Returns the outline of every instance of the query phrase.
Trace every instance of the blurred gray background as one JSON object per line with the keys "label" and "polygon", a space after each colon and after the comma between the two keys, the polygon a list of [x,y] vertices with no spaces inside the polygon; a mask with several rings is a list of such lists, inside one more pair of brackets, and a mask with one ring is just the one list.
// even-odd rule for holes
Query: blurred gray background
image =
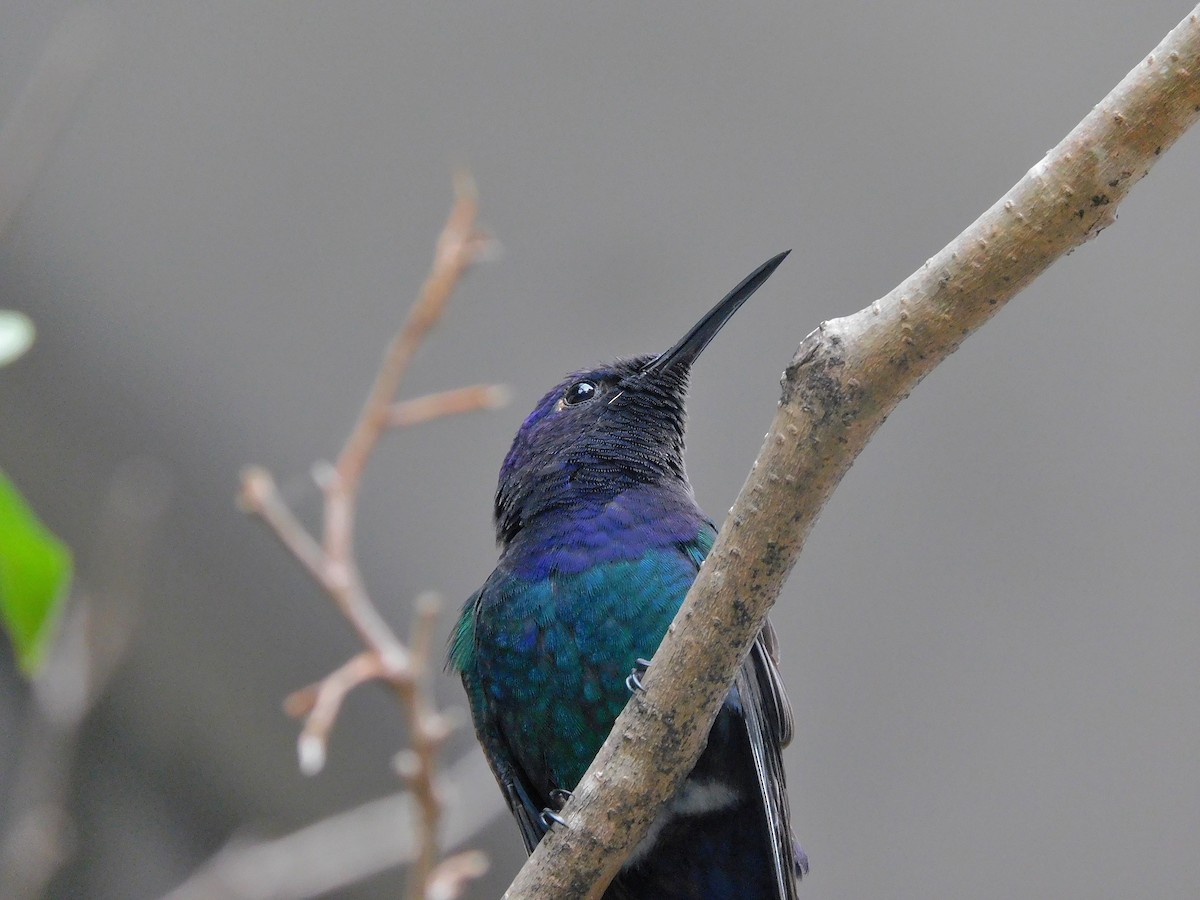
{"label": "blurred gray background", "polygon": [[[55,897],[153,898],[168,890],[235,834],[280,834],[398,787],[388,762],[404,739],[395,708],[378,688],[351,697],[320,777],[301,777],[281,697],[338,666],[356,647],[347,627],[262,528],[233,507],[239,468],[267,464],[305,516],[318,509],[309,466],[337,452],[383,349],[424,277],[458,166],[470,165],[504,258],[472,272],[412,373],[407,394],[490,380],[513,386],[512,406],[392,436],[372,462],[362,514],[360,554],[377,602],[400,629],[417,592],[434,587],[447,597],[446,619],[493,567],[490,503],[498,465],[523,414],[561,372],[609,357],[663,349],[755,264],[789,246],[793,256],[709,349],[694,375],[688,462],[699,500],[719,520],[734,498],[773,412],[779,374],[799,340],[822,319],[857,310],[904,278],[1014,183],[1189,11],[1186,0],[731,4],[118,1],[80,15],[72,2],[0,3],[0,121],[15,110],[49,136],[0,238],[0,307],[28,311],[41,330],[31,355],[0,373],[0,463],[55,530],[80,551],[84,583],[102,497],[126,460],[150,457],[171,475],[172,503],[153,533],[135,647],[85,731],[71,790],[78,852],[50,890]],[[800,729],[787,757],[796,828],[813,862],[804,897],[1195,897],[1200,883],[1200,508],[1197,332],[1200,327],[1200,135],[1188,134],[1132,193],[1116,225],[1042,277],[922,385],[871,443],[827,508],[775,612]],[[65,27],[71,58],[96,57],[90,71],[45,118],[30,114],[27,84]],[[28,699],[6,652],[0,654],[0,805],[8,795]],[[470,896],[497,897],[523,857],[515,826],[498,818],[479,839],[494,867]],[[392,871],[338,896],[397,897],[401,878]],[[447,758],[479,752],[464,728]],[[460,686],[443,676],[438,697],[460,705]]]}

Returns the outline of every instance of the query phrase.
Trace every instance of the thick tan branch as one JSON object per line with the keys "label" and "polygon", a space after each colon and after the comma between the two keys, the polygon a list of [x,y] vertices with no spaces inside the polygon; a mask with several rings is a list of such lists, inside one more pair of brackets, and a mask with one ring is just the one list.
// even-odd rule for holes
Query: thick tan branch
{"label": "thick tan branch", "polygon": [[1056,259],[1088,240],[1113,221],[1116,206],[1159,157],[1200,115],[1200,11],[1198,7],[1059,144],[986,213],[892,292],[856,314],[827,322],[805,338],[785,374],[782,399],[762,450],[711,553],[644,679],[645,689],[633,697],[563,813],[568,827],[549,832],[506,893],[507,898],[598,897],[700,754],[705,735],[752,640],[762,626],[821,508],[862,448],[891,411],[933,367]]}

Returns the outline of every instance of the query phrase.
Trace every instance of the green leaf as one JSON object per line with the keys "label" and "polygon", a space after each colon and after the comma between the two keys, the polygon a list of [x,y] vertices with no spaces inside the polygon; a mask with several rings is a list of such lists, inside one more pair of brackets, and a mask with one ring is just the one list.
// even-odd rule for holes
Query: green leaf
{"label": "green leaf", "polygon": [[72,561],[69,549],[40,522],[12,483],[0,471],[0,622],[8,633],[20,667],[27,676],[33,675],[43,662],[66,598],[72,571]]}
{"label": "green leaf", "polygon": [[0,366],[4,366],[18,358],[26,352],[34,341],[35,329],[32,320],[23,313],[10,310],[0,310]]}

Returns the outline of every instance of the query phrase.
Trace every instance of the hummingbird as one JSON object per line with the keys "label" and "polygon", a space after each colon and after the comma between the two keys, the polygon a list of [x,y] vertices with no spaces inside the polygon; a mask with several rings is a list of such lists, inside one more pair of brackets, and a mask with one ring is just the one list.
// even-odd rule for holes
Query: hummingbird
{"label": "hummingbird", "polygon": [[[501,467],[493,510],[500,559],[484,585],[467,600],[449,641],[448,668],[459,673],[468,697],[476,733],[530,853],[551,825],[607,736],[686,595],[718,531],[697,505],[684,465],[685,403],[691,366],[718,331],[785,259],[785,251],[756,268],[665,353],[618,360],[569,375],[544,395],[522,424]],[[605,893],[605,900],[757,900],[794,898],[809,862],[792,835],[781,752],[793,735],[793,717],[777,666],[777,641],[769,621],[751,647],[708,735],[705,751],[678,791],[666,804]]]}

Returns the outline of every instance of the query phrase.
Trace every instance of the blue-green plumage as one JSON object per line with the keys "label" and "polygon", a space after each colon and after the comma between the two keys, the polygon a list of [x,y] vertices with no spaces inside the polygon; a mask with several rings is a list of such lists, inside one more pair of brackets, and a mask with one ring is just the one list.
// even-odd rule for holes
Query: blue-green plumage
{"label": "blue-green plumage", "polygon": [[[450,641],[450,666],[461,674],[479,738],[531,851],[547,827],[541,813],[578,782],[628,699],[626,677],[639,658],[651,658],[715,539],[715,529],[696,505],[683,468],[684,401],[690,364],[721,325],[782,261],[781,255],[758,269],[666,354],[623,361],[572,375],[545,395],[523,424],[502,467],[495,508],[501,557],[490,578],[467,603]],[[807,862],[792,840],[779,750],[791,737],[791,716],[773,660],[773,636],[768,627],[754,645],[709,736],[707,750],[675,798],[669,802],[606,894],[606,898],[791,898]]]}
{"label": "blue-green plumage", "polygon": [[688,543],[647,549],[635,557],[601,563],[575,573],[556,573],[531,581],[501,564],[471,603],[469,632],[454,641],[452,663],[469,676],[473,713],[487,715],[492,725],[509,735],[523,735],[525,739],[512,742],[511,756],[529,775],[535,789],[545,797],[554,787],[569,789],[576,785],[630,696],[624,681],[637,658],[651,658],[697,572],[698,562],[712,545],[713,530],[707,525]]}

